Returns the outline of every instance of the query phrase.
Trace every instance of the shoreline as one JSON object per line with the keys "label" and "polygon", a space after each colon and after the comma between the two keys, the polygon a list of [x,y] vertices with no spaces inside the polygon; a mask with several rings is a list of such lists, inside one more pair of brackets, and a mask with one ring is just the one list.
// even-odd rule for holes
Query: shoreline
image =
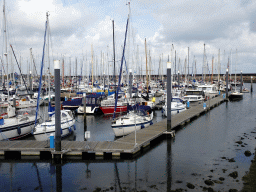
{"label": "shoreline", "polygon": [[256,181],[255,183],[256,175],[256,157],[255,152],[256,154],[256,148],[255,148],[254,152],[254,157],[250,166],[248,173],[242,177],[243,183],[243,187],[241,191],[242,192],[252,192],[256,190]]}

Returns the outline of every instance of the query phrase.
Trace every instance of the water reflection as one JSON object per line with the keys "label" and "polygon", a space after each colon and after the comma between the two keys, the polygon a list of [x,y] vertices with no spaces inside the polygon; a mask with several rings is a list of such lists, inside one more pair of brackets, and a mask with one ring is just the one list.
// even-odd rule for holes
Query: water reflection
{"label": "water reflection", "polygon": [[[225,103],[213,109],[199,118],[176,131],[176,135],[175,139],[165,139],[146,149],[134,159],[126,160],[101,160],[97,159],[91,160],[69,160],[64,158],[60,164],[49,160],[0,160],[0,169],[1,191],[32,191],[36,190],[43,191],[92,191],[96,189],[115,191],[169,191],[181,188],[189,190],[186,185],[189,182],[195,185],[194,191],[202,191],[201,186],[206,186],[204,182],[206,179],[217,180],[222,176],[226,180],[221,184],[215,184],[212,188],[216,191],[228,191],[231,187],[240,190],[243,185],[242,177],[249,168],[252,156],[246,157],[243,151],[248,150],[254,153],[254,147],[256,144],[256,126],[255,128],[256,121],[255,116],[256,110],[255,95],[246,94],[242,101]],[[112,133],[106,136],[105,130],[111,128],[96,123],[101,121],[107,124],[112,121],[108,117],[92,116],[88,116],[88,125],[87,129],[92,132],[93,140],[108,139],[112,139]],[[82,124],[83,116],[78,116],[77,120],[80,125],[73,136],[75,140],[83,139],[84,128]],[[227,175],[233,171],[238,171],[238,176],[235,180]],[[242,139],[244,147],[236,142]],[[227,160],[232,158],[236,161],[232,163]],[[157,113],[156,118],[160,117],[161,113]],[[222,170],[226,170],[225,174]]]}

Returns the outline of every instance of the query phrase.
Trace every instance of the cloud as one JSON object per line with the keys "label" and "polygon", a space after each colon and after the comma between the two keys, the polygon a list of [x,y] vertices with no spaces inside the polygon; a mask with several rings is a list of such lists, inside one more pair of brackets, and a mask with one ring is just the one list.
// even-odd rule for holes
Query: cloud
{"label": "cloud", "polygon": [[[243,0],[225,1],[221,0],[211,1],[191,1],[187,0],[173,1],[165,0],[161,1],[155,0],[140,0],[136,1],[132,1],[130,5],[131,16],[125,55],[128,67],[134,66],[134,61],[145,68],[145,37],[147,41],[148,56],[150,51],[153,67],[157,70],[159,66],[159,57],[163,57],[165,64],[168,58],[173,60],[174,56],[174,50],[176,50],[176,55],[181,61],[183,67],[184,61],[188,56],[188,46],[190,49],[190,64],[192,65],[195,56],[197,62],[198,72],[200,72],[203,60],[203,45],[206,44],[206,54],[210,63],[211,57],[218,58],[218,50],[221,49],[221,63],[226,64],[232,48],[233,53],[238,49],[238,62],[255,67],[254,61],[256,57],[253,52],[255,49],[256,33],[256,2],[248,0]],[[6,10],[9,39],[18,55],[20,55],[24,58],[29,58],[29,48],[33,48],[33,54],[42,56],[43,45],[46,16],[46,12],[49,11],[49,20],[51,36],[50,41],[50,53],[56,58],[64,57],[80,58],[85,57],[86,52],[89,60],[91,56],[91,44],[93,48],[95,60],[99,61],[101,56],[101,51],[108,55],[108,60],[111,61],[113,56],[113,35],[112,20],[115,20],[115,41],[117,66],[119,66],[123,49],[127,17],[129,12],[129,8],[126,1],[88,1],[34,0],[11,0],[6,2]]]}
{"label": "cloud", "polygon": [[[10,42],[14,43],[18,46],[18,49],[27,49],[27,50],[31,47],[35,46],[36,50],[40,46],[42,47],[45,28],[46,16],[47,11],[49,15],[48,20],[49,25],[48,30],[50,32],[52,43],[56,43],[59,47],[63,46],[62,44],[71,37],[76,36],[77,39],[82,39],[84,36],[86,30],[97,20],[97,16],[83,3],[82,2],[66,6],[63,5],[60,0],[46,0],[42,1],[34,0],[18,0],[16,1],[11,1],[6,3],[7,9],[7,15],[8,33],[10,33]],[[26,48],[24,47],[29,46]]]}

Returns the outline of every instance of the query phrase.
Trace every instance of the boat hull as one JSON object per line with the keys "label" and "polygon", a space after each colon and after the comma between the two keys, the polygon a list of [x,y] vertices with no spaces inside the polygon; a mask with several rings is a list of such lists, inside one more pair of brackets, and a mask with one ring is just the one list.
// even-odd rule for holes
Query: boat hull
{"label": "boat hull", "polygon": [[[182,112],[186,110],[186,108],[179,108],[177,109],[171,109],[171,115],[175,115]],[[163,112],[164,116],[168,117],[167,116],[167,109],[166,111],[164,107],[163,109]]]}
{"label": "boat hull", "polygon": [[229,97],[229,99],[233,101],[236,100],[242,100],[243,98],[243,94],[231,94]]}
{"label": "boat hull", "polygon": [[[51,129],[53,130],[49,130],[46,132],[41,132],[40,134],[38,133],[39,134],[34,134],[34,136],[35,140],[40,141],[42,141],[49,140],[49,139],[52,134],[55,135],[55,129]],[[62,128],[62,132],[61,137],[65,137],[72,133],[74,130],[73,126],[70,127]]]}
{"label": "boat hull", "polygon": [[[33,133],[35,140],[40,141],[50,140],[49,139],[49,138],[51,134],[55,135],[55,122],[54,124],[47,126],[46,130],[43,126],[37,126],[34,132]],[[61,125],[61,137],[64,137],[70,134],[74,131],[75,127],[74,128],[75,120],[71,120],[67,122],[62,122]]]}
{"label": "boat hull", "polygon": [[140,129],[148,127],[152,124],[152,120],[142,123],[139,123],[135,125],[135,124],[119,125],[116,126],[112,125],[112,128],[116,137],[120,137],[126,135],[127,135],[135,131],[136,128],[136,131],[140,130]]}
{"label": "boat hull", "polygon": [[[104,106],[100,107],[100,108],[104,114],[105,115],[109,114],[113,114],[114,112],[114,108],[116,107],[112,106]],[[127,112],[127,106],[117,106],[116,109],[116,113],[120,113]]]}
{"label": "boat hull", "polygon": [[[13,140],[21,138],[30,134],[31,134],[33,128],[35,123],[35,118],[31,118],[22,122],[18,122],[16,119],[10,120],[6,119],[3,121],[5,121],[4,125],[0,125],[0,140]],[[13,121],[9,123],[8,122],[8,121]]]}

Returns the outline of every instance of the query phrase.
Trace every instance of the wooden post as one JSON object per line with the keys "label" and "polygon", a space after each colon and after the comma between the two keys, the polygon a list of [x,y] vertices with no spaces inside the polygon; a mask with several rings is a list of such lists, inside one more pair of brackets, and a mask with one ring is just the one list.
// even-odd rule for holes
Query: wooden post
{"label": "wooden post", "polygon": [[241,70],[240,79],[241,79],[240,82],[240,93],[242,93],[242,89],[243,81],[242,72]]}
{"label": "wooden post", "polygon": [[[61,114],[60,107],[60,61],[58,60],[54,60],[54,65],[55,83],[55,150],[57,151],[61,151],[61,119],[60,112]],[[39,98],[39,95],[38,96]]]}
{"label": "wooden post", "polygon": [[253,80],[252,82],[253,76],[251,76],[251,94],[253,91],[253,83],[252,85]]}

